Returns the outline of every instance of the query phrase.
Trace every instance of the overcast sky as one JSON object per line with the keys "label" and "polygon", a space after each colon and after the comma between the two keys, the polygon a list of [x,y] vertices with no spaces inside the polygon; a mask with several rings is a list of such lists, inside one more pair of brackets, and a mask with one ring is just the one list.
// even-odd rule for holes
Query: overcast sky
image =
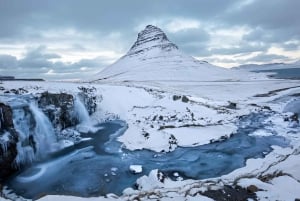
{"label": "overcast sky", "polygon": [[47,79],[69,79],[86,77],[99,71],[116,60],[127,52],[136,39],[138,33],[148,24],[152,24],[161,28],[168,36],[171,41],[178,45],[183,52],[202,60],[224,67],[232,67],[240,64],[282,62],[293,62],[300,59],[300,0],[146,0],[64,0],[60,1],[40,0],[0,0],[0,75],[13,75],[17,77],[39,77]]}

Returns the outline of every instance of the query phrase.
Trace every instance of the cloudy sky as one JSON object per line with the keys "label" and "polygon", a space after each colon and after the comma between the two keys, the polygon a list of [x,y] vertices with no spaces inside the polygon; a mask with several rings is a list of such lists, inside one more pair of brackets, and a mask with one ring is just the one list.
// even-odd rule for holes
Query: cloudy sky
{"label": "cloudy sky", "polygon": [[217,65],[225,67],[231,67],[239,64],[281,62],[293,62],[300,59],[300,0],[166,0],[64,0],[60,1],[40,0],[0,0],[0,75],[13,75],[17,77],[39,77],[47,79],[70,79],[87,77],[99,71],[116,60],[127,52],[136,39],[137,33],[148,24],[159,26],[168,36],[171,41],[178,45],[181,50],[190,55]]}

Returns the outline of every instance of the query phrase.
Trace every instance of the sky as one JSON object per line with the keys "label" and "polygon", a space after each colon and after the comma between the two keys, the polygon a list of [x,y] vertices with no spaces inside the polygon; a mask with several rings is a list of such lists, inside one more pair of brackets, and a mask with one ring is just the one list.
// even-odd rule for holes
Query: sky
{"label": "sky", "polygon": [[87,78],[115,61],[127,52],[136,40],[138,32],[142,30],[146,25],[151,24],[159,27],[167,34],[168,38],[187,54],[201,60],[205,60],[213,64],[224,67],[230,67],[252,63],[259,64],[279,62],[294,62],[300,59],[300,0],[166,0],[64,0],[58,1],[42,0],[0,0],[0,75],[10,75],[20,78],[41,78],[52,80]]}

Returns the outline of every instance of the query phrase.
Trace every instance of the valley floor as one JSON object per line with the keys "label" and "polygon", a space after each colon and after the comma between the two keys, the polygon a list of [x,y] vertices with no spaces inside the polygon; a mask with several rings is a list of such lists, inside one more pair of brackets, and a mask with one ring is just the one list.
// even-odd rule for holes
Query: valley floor
{"label": "valley floor", "polygon": [[[263,112],[269,115],[265,121],[266,127],[258,129],[251,133],[252,136],[283,136],[289,143],[288,147],[272,146],[273,150],[263,158],[248,159],[244,167],[239,168],[228,174],[220,177],[201,180],[180,180],[174,181],[168,178],[161,179],[159,170],[154,170],[147,176],[141,176],[137,181],[138,190],[129,188],[124,190],[123,195],[119,197],[111,194],[105,197],[87,198],[81,198],[68,196],[48,195],[40,199],[44,201],[49,200],[172,200],[206,200],[219,199],[223,196],[222,200],[233,200],[229,196],[237,196],[238,193],[226,194],[225,189],[222,195],[219,190],[228,185],[237,191],[240,187],[246,195],[243,199],[254,200],[291,200],[300,199],[300,140],[300,133],[299,120],[291,117],[295,113],[299,114],[300,106],[300,82],[295,80],[278,80],[264,79],[254,80],[247,81],[186,82],[166,81],[113,83],[103,83],[91,84],[87,83],[33,82],[9,81],[0,84],[3,89],[0,93],[4,95],[14,94],[13,89],[18,89],[22,93],[31,93],[35,94],[47,91],[54,93],[64,92],[74,94],[79,92],[78,87],[97,88],[95,92],[99,98],[97,110],[91,117],[93,124],[116,118],[123,120],[128,124],[128,128],[123,135],[118,138],[125,148],[131,150],[149,149],[158,152],[171,152],[180,147],[194,147],[228,139],[238,131],[238,125],[239,119],[249,114]],[[4,190],[4,195],[8,198],[17,199],[11,195]]]}

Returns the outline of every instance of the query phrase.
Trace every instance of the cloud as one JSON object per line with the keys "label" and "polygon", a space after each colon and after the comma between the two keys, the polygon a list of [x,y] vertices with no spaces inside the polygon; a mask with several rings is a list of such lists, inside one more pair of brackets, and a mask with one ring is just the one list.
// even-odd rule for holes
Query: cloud
{"label": "cloud", "polygon": [[272,54],[268,54],[263,53],[259,54],[246,60],[247,61],[258,63],[260,63],[267,62],[272,63],[276,61],[288,60],[287,59],[289,58],[287,57],[282,55]]}
{"label": "cloud", "polygon": [[[272,55],[267,51],[272,47],[281,48],[286,60],[300,58],[299,52],[300,30],[300,1],[294,0],[228,0],[224,1],[216,0],[191,0],[187,3],[183,0],[159,0],[147,1],[133,0],[123,1],[115,0],[105,1],[91,0],[87,1],[81,0],[65,0],[61,2],[32,0],[23,1],[13,0],[0,0],[0,55],[0,72],[3,73],[7,66],[18,69],[17,73],[24,75],[27,71],[31,73],[38,72],[37,76],[42,76],[45,72],[64,73],[71,69],[75,72],[91,72],[98,66],[104,66],[112,62],[125,53],[135,41],[138,32],[148,24],[156,25],[163,29],[171,40],[179,46],[186,53],[196,57],[204,57],[211,58],[210,62],[218,61],[216,55],[225,56],[230,60],[237,54],[243,53],[251,55],[258,52]],[[241,64],[252,61],[241,59],[237,61]],[[26,49],[31,45],[33,49]]]}
{"label": "cloud", "polygon": [[106,58],[98,57],[90,59],[82,59],[77,62],[72,63],[68,62],[52,61],[52,59],[60,58],[60,55],[48,52],[48,48],[44,46],[40,46],[35,48],[29,48],[26,53],[22,59],[17,59],[16,57],[9,55],[0,55],[0,75],[16,75],[16,77],[29,78],[36,77],[49,79],[70,78],[74,78],[74,76],[78,78],[82,78],[81,76],[100,71],[110,60]]}
{"label": "cloud", "polygon": [[180,18],[178,19],[172,20],[171,22],[166,25],[166,30],[167,30],[172,33],[175,33],[180,31],[192,29],[196,29],[200,27],[200,22],[196,20],[184,19],[182,18],[181,20]]}
{"label": "cloud", "polygon": [[15,68],[17,65],[17,58],[13,56],[9,55],[0,55],[0,69],[6,69]]}

